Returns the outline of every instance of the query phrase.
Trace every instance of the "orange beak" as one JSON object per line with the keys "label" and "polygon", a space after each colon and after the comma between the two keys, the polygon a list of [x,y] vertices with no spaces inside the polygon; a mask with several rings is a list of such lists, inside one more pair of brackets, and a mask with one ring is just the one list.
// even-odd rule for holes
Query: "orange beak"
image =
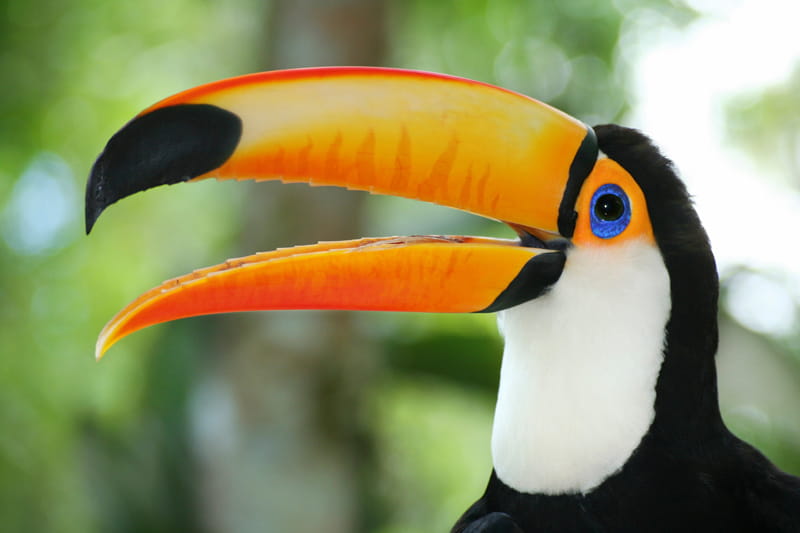
{"label": "orange beak", "polygon": [[433,202],[506,222],[522,236],[519,241],[466,237],[398,237],[320,244],[270,252],[230,261],[169,281],[137,298],[106,325],[97,342],[98,358],[118,339],[149,325],[190,316],[233,311],[288,309],[344,309],[448,312],[486,312],[500,310],[536,297],[559,279],[565,254],[545,242],[557,237],[571,238],[575,220],[574,205],[580,186],[595,164],[597,149],[592,129],[551,107],[521,95],[478,82],[428,73],[376,68],[323,68],[270,72],[216,82],[175,95],[143,111],[113,136],[92,169],[86,192],[87,233],[105,207],[126,196],[159,185],[206,178],[302,181],[315,185],[333,185]]}

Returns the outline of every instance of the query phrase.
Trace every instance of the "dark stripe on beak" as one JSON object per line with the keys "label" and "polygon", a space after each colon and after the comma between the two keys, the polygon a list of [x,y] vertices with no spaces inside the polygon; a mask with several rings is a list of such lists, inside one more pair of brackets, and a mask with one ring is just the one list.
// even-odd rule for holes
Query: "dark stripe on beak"
{"label": "dark stripe on beak", "polygon": [[538,255],[530,258],[519,273],[503,292],[499,294],[493,303],[485,309],[476,312],[483,313],[497,312],[523,303],[541,296],[550,287],[558,281],[563,270],[566,258],[565,252],[552,252]]}
{"label": "dark stripe on beak", "polygon": [[241,137],[242,123],[237,115],[216,106],[204,104],[184,104],[160,108],[135,118],[112,137],[93,166],[86,190],[86,229],[87,235],[102,211],[111,204],[131,194],[164,184],[172,184],[188,180],[206,173],[222,165],[235,150]]}
{"label": "dark stripe on beak", "polygon": [[594,131],[591,127],[587,127],[587,132],[571,164],[568,179],[559,209],[558,226],[560,235],[565,238],[569,238],[573,236],[577,215],[574,209],[575,203],[583,183],[593,169],[598,157],[598,142]]}

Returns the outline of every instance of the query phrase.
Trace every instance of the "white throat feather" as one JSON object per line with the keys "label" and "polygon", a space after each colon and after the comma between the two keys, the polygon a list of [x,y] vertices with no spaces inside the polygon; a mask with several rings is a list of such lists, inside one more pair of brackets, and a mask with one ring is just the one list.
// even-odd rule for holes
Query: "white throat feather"
{"label": "white throat feather", "polygon": [[569,250],[563,273],[552,289],[541,297],[498,313],[498,322],[505,344],[492,438],[492,455],[497,476],[507,485],[521,492],[550,494],[588,493],[623,466],[648,430],[654,418],[655,388],[663,357],[664,333],[671,306],[669,277],[658,249],[651,243],[636,241],[617,245]]}

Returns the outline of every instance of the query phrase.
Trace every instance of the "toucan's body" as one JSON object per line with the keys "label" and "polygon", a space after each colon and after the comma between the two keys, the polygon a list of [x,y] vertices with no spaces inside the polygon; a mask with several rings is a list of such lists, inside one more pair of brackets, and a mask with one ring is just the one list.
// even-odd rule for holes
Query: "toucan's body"
{"label": "toucan's body", "polygon": [[[594,532],[661,531],[800,531],[800,480],[776,469],[763,455],[728,431],[719,415],[714,358],[717,346],[717,279],[712,253],[685,190],[668,163],[641,133],[612,126],[596,127],[600,149],[636,177],[647,198],[661,198],[665,203],[650,207],[650,219],[669,277],[671,307],[664,334],[664,357],[655,387],[654,420],[623,465],[591,490],[552,494],[521,492],[507,485],[493,472],[484,496],[463,516],[453,531],[480,531],[480,520],[502,523],[505,518],[491,513],[507,513],[523,531]],[[592,453],[594,443],[587,439],[583,447],[584,453]],[[602,357],[603,350],[594,350],[593,355]]]}
{"label": "toucan's body", "polygon": [[716,444],[704,447],[702,457],[692,453],[676,456],[647,438],[634,456],[621,471],[587,494],[570,494],[550,495],[522,493],[506,486],[493,472],[485,494],[462,517],[453,530],[457,532],[498,531],[553,532],[674,532],[678,531],[725,532],[798,531],[798,481],[778,470],[758,452],[723,429]]}
{"label": "toucan's body", "polygon": [[222,81],[181,93],[145,110],[113,137],[93,168],[87,188],[87,230],[107,206],[126,196],[157,185],[202,178],[274,179],[340,186],[431,201],[504,221],[520,235],[518,241],[456,236],[392,237],[310,245],[237,259],[172,280],[140,296],[107,325],[98,342],[98,356],[121,337],[149,325],[186,316],[240,310],[318,308],[451,312],[497,312],[506,343],[492,437],[493,472],[485,494],[459,521],[453,531],[473,532],[504,531],[800,531],[800,481],[774,468],[762,455],[729,433],[719,415],[715,369],[718,280],[710,246],[685,189],[667,160],[639,132],[615,126],[588,127],[545,105],[512,92],[472,81],[432,74],[384,69],[342,68],[274,72]]}

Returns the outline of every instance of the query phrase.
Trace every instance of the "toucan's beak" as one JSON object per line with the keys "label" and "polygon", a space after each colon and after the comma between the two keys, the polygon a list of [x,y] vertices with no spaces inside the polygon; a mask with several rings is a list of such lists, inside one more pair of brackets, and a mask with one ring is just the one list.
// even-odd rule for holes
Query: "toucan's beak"
{"label": "toucan's beak", "polygon": [[373,68],[323,68],[270,72],[226,80],[195,88],[167,99],[142,112],[113,136],[92,169],[86,192],[87,233],[105,207],[126,196],[159,185],[204,178],[303,181],[315,185],[332,185],[434,202],[506,222],[524,237],[519,241],[466,237],[399,237],[319,244],[265,253],[231,261],[172,280],[140,296],[108,323],[97,342],[98,358],[118,339],[146,326],[183,317],[222,312],[275,309],[356,309],[448,312],[496,311],[536,297],[559,278],[565,260],[563,252],[547,248],[545,242],[554,237],[571,237],[575,221],[574,205],[580,185],[595,165],[597,149],[592,130],[563,113],[527,97],[486,84],[429,73]]}

